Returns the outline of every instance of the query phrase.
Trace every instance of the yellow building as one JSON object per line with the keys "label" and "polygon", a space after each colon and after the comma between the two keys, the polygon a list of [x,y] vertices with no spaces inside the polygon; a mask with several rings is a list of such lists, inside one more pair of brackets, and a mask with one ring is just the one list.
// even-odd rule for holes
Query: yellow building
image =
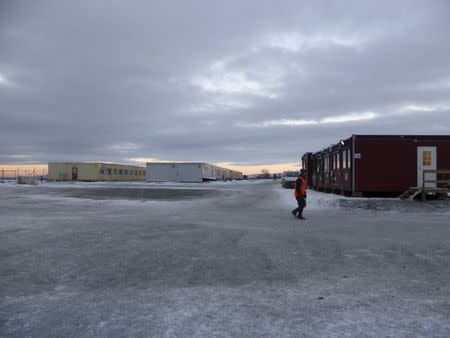
{"label": "yellow building", "polygon": [[144,167],[107,163],[90,163],[68,162],[52,162],[48,164],[48,180],[51,181],[144,181],[146,176],[146,170]]}

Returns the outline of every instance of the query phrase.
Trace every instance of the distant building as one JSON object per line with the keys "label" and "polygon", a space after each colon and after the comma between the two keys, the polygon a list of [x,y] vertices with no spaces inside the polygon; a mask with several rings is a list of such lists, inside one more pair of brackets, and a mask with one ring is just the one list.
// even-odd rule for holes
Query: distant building
{"label": "distant building", "polygon": [[[422,187],[424,178],[426,187],[435,188],[448,188],[444,181],[448,179],[448,175],[444,171],[450,170],[450,135],[352,135],[352,137],[339,141],[335,144],[314,153],[309,152],[302,155],[302,166],[307,176],[308,186],[316,190],[356,196],[398,195],[413,187]],[[424,172],[424,170],[433,170],[434,172]],[[434,179],[438,182],[428,182]]]}
{"label": "distant building", "polygon": [[69,162],[52,162],[48,164],[48,180],[51,181],[145,181],[146,169],[142,167],[136,166],[107,163],[91,163]]}
{"label": "distant building", "polygon": [[153,182],[197,182],[221,180],[243,179],[243,173],[233,170],[205,163],[162,163],[152,162],[146,164],[147,172],[146,181]]}

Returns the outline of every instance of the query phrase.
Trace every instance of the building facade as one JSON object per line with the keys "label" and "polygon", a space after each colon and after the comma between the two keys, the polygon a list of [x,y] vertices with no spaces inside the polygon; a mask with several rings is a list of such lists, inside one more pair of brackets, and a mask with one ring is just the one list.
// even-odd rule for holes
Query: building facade
{"label": "building facade", "polygon": [[397,196],[412,187],[421,187],[423,183],[423,176],[427,180],[435,178],[440,174],[424,173],[424,170],[450,170],[450,135],[353,135],[352,137],[342,140],[331,146],[314,153],[307,153],[302,156],[302,164],[307,172],[308,184],[310,188],[320,191],[337,193],[356,196]]}
{"label": "building facade", "polygon": [[147,172],[146,181],[153,182],[177,182],[196,183],[207,181],[243,179],[243,173],[233,170],[205,163],[167,163],[151,162],[146,164]]}
{"label": "building facade", "polygon": [[48,164],[48,180],[51,181],[102,181],[145,181],[146,170],[144,167],[107,163],[91,163],[69,162],[52,162]]}

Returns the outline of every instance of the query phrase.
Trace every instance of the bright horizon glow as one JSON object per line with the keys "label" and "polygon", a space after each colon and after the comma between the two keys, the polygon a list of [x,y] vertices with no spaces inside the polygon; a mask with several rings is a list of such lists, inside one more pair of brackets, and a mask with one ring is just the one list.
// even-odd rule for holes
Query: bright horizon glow
{"label": "bright horizon glow", "polygon": [[239,171],[244,173],[245,175],[258,174],[260,173],[262,169],[267,169],[271,174],[276,173],[280,173],[284,171],[298,171],[300,168],[300,163],[293,162],[287,163],[270,164],[262,165],[244,165],[236,163],[228,162],[220,162],[218,163],[212,163],[215,165],[226,168]]}
{"label": "bright horizon glow", "polygon": [[148,162],[159,162],[164,163],[173,162],[177,162],[175,161],[171,161],[163,160],[155,158],[145,157],[138,157],[136,158],[130,158],[128,159],[129,161],[138,163],[146,165],[145,164]]}
{"label": "bright horizon glow", "polygon": [[16,169],[23,170],[44,170],[42,169],[48,170],[48,165],[46,164],[0,164],[0,170],[18,170]]}

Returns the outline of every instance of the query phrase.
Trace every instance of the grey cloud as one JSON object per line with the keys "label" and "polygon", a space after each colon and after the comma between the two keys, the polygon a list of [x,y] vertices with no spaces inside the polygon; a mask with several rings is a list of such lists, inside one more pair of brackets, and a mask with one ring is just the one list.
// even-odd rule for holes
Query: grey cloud
{"label": "grey cloud", "polygon": [[[450,113],[444,109],[411,114],[395,114],[407,105],[446,107],[450,102],[450,45],[446,43],[450,24],[447,17],[450,7],[446,1],[422,2],[315,2],[312,6],[299,5],[297,1],[278,3],[261,1],[233,2],[196,1],[192,2],[125,2],[121,1],[49,2],[1,1],[0,17],[0,75],[14,86],[0,85],[0,143],[0,161],[5,163],[29,154],[36,163],[54,160],[98,160],[123,161],[137,157],[149,157],[170,160],[201,160],[213,162],[266,163],[297,161],[300,153],[319,148],[352,133],[450,133]],[[376,112],[376,119],[322,125],[278,126],[267,128],[241,128],[238,122],[253,123],[281,119],[320,119],[357,112]]]}

